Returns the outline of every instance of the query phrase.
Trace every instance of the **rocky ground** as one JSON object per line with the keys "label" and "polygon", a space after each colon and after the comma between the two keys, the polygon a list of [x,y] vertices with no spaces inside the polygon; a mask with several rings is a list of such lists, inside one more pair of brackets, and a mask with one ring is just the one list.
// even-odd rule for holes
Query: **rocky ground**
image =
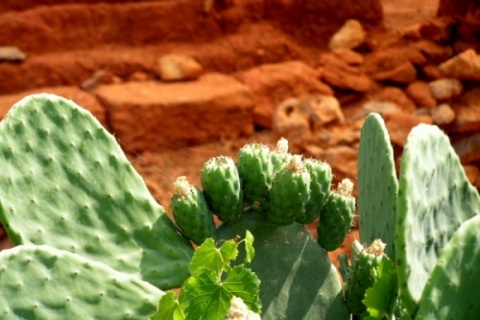
{"label": "rocky ground", "polygon": [[[113,132],[154,195],[168,209],[174,181],[181,174],[198,185],[200,169],[207,159],[221,154],[236,157],[238,149],[248,142],[261,142],[273,147],[280,136],[288,138],[293,151],[330,162],[334,170],[336,181],[346,177],[356,181],[356,154],[363,117],[370,112],[379,112],[385,118],[398,158],[410,129],[420,123],[437,124],[449,134],[473,184],[480,187],[479,161],[480,91],[478,87],[480,58],[469,43],[455,40],[455,20],[448,18],[434,18],[438,3],[432,0],[424,2],[383,0],[384,26],[341,21],[322,46],[308,46],[269,23],[253,19],[244,25],[237,16],[245,11],[231,9],[226,13],[214,6],[209,14],[236,24],[235,30],[218,38],[215,26],[209,25],[213,40],[194,44],[176,41],[160,46],[75,48],[69,51],[43,51],[39,49],[0,52],[14,61],[0,63],[0,73],[13,81],[0,83],[0,116],[4,115],[12,104],[28,94],[36,92],[51,92],[70,98],[93,113],[106,128]],[[3,13],[4,20],[13,22],[29,12]],[[359,235],[355,229],[342,248],[334,254],[348,250],[350,242]],[[47,16],[51,11],[41,7],[37,13]],[[5,239],[0,247],[12,246]],[[140,13],[149,8],[136,7]],[[315,224],[309,229],[315,234]],[[174,27],[164,23],[164,28]],[[68,9],[81,10],[75,6]]]}

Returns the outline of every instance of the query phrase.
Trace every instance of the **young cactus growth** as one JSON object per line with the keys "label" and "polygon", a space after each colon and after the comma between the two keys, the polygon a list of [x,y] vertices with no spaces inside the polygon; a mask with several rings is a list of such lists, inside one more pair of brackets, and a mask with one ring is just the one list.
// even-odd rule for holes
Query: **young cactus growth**
{"label": "young cactus growth", "polygon": [[318,237],[319,244],[328,251],[332,251],[336,249],[341,245],[349,231],[350,230],[355,212],[355,199],[352,195],[353,187],[353,183],[348,179],[344,179],[339,184],[336,191],[332,191],[327,201],[320,214],[320,220],[317,227]]}
{"label": "young cactus growth", "polygon": [[248,144],[241,148],[238,154],[238,161],[237,166],[240,178],[243,184],[244,195],[244,199],[247,205],[253,207],[254,209],[262,211],[266,209],[267,199],[271,185],[273,176],[273,167],[270,150],[266,145],[255,143]]}
{"label": "young cactus growth", "polygon": [[220,156],[211,159],[205,163],[201,173],[201,181],[205,198],[211,210],[222,222],[229,223],[233,223],[239,221],[243,212],[243,192],[237,168],[233,160],[229,157],[224,156]]}
{"label": "young cactus growth", "polygon": [[302,214],[310,198],[310,176],[303,163],[300,155],[293,155],[288,164],[276,173],[273,180],[269,198],[269,210],[267,214],[267,220],[277,225],[288,225],[294,222],[297,217]]}
{"label": "young cactus growth", "polygon": [[320,214],[330,194],[331,184],[333,177],[331,166],[327,163],[314,159],[305,159],[303,162],[309,173],[311,178],[310,189],[310,199],[304,211],[296,217],[296,221],[303,224],[308,224],[314,221]]}
{"label": "young cactus growth", "polygon": [[288,153],[288,147],[289,149],[288,140],[284,138],[280,138],[282,139],[278,140],[277,145],[275,150],[271,152],[271,160],[273,165],[273,169],[274,173],[279,170],[288,163],[292,155]]}
{"label": "young cactus growth", "polygon": [[373,285],[376,275],[376,269],[380,264],[384,256],[385,244],[380,240],[375,240],[370,247],[364,248],[357,240],[351,245],[356,254],[356,258],[353,262],[352,268],[345,286],[345,299],[350,312],[355,315],[361,317],[366,315],[367,308],[363,303],[366,291]]}
{"label": "young cactus growth", "polygon": [[186,236],[198,245],[202,243],[206,239],[213,236],[215,229],[215,224],[213,218],[213,214],[210,210],[202,193],[198,188],[190,184],[184,175],[177,178],[174,184],[175,191],[171,200],[171,207],[177,225],[183,233]]}

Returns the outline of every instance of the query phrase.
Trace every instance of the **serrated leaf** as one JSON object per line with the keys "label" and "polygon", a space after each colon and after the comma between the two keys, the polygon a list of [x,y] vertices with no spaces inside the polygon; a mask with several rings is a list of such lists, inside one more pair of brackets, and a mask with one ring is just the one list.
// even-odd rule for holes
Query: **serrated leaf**
{"label": "serrated leaf", "polygon": [[156,313],[150,317],[150,320],[184,320],[185,318],[178,302],[173,292],[167,292],[160,300],[159,305]]}
{"label": "serrated leaf", "polygon": [[238,249],[236,244],[234,240],[228,240],[230,241],[225,241],[220,248],[220,253],[224,262],[224,265],[229,264],[229,262],[235,260],[237,257],[238,253]]}
{"label": "serrated leaf", "polygon": [[253,246],[254,240],[254,238],[250,231],[246,230],[245,241],[245,247],[246,255],[244,261],[245,264],[250,264],[252,261],[255,255],[255,250]]}
{"label": "serrated leaf", "polygon": [[392,314],[398,294],[397,277],[395,267],[393,262],[386,258],[384,258],[376,269],[377,275],[373,284],[366,292],[363,302],[367,308],[369,315],[369,319],[382,319],[386,316],[390,316]]}
{"label": "serrated leaf", "polygon": [[208,268],[218,276],[221,274],[224,266],[224,263],[222,255],[215,245],[213,238],[208,238],[198,247],[193,256],[189,266],[191,275],[194,276],[202,272],[202,269],[206,267]]}
{"label": "serrated leaf", "polygon": [[224,288],[233,295],[242,299],[249,309],[257,313],[261,313],[261,301],[259,295],[260,280],[258,278],[251,270],[246,268],[242,264],[233,268],[232,269],[223,283]]}
{"label": "serrated leaf", "polygon": [[188,279],[182,287],[181,300],[188,301],[188,305],[185,311],[189,320],[223,320],[228,313],[231,299],[234,295],[243,299],[245,303],[252,311],[259,312],[261,308],[261,303],[259,297],[259,286],[260,282],[254,273],[241,266],[233,267],[224,282],[220,281],[214,272],[206,268],[202,268],[202,272],[195,276]]}

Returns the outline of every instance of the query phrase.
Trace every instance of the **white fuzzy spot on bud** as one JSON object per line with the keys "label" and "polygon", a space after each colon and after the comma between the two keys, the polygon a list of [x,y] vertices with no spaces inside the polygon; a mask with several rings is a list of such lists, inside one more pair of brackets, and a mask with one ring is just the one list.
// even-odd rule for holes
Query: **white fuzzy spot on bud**
{"label": "white fuzzy spot on bud", "polygon": [[351,196],[352,194],[353,189],[354,185],[352,181],[349,179],[344,179],[338,184],[337,189],[337,193],[344,196]]}
{"label": "white fuzzy spot on bud", "polygon": [[187,196],[191,191],[192,187],[185,176],[179,176],[174,183],[174,190],[177,195],[182,196]]}
{"label": "white fuzzy spot on bud", "polygon": [[282,137],[282,138],[278,140],[275,152],[281,154],[288,154],[288,149],[289,147],[288,140]]}
{"label": "white fuzzy spot on bud", "polygon": [[384,243],[379,239],[375,240],[374,240],[370,247],[366,248],[365,251],[370,254],[372,254],[378,257],[382,256],[384,254],[384,250],[386,246],[386,244]]}
{"label": "white fuzzy spot on bud", "polygon": [[303,172],[305,169],[305,167],[302,160],[302,156],[300,155],[293,155],[287,165],[287,167],[290,171],[295,173],[298,172]]}

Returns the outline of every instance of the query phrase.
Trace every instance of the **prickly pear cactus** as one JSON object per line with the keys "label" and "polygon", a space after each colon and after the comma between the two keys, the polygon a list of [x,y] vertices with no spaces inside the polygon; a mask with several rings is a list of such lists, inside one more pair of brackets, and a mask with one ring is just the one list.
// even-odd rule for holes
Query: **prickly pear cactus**
{"label": "prickly pear cactus", "polygon": [[[315,240],[303,225],[295,222],[287,226],[280,226],[269,224],[264,215],[249,211],[244,214],[240,222],[230,225],[221,225],[217,231],[217,240],[231,239],[239,235],[244,238],[247,229],[255,236],[255,257],[250,267],[261,280],[260,291],[260,296],[262,303],[262,320],[285,319],[349,319],[350,316],[342,296],[342,287],[336,270],[329,258],[326,251],[317,244]],[[239,264],[243,261],[245,253],[241,252],[238,258]]]}
{"label": "prickly pear cactus", "polygon": [[119,271],[135,275],[163,289],[178,287],[188,276],[188,265],[193,253],[193,248],[187,239],[179,233],[163,209],[150,194],[142,178],[135,171],[115,140],[91,114],[70,101],[53,95],[43,94],[27,97],[15,104],[0,125],[0,218],[12,240],[17,244],[44,244],[81,255],[88,259],[102,262]]}
{"label": "prickly pear cactus", "polygon": [[419,125],[413,129],[408,137],[401,163],[401,169],[399,183],[399,195],[397,201],[397,222],[395,243],[396,249],[396,262],[401,296],[404,306],[411,315],[415,314],[418,303],[433,271],[437,264],[444,264],[439,259],[443,250],[461,224],[480,213],[480,197],[477,191],[468,181],[458,157],[451,146],[448,138],[438,127],[427,125]]}
{"label": "prickly pear cactus", "polygon": [[219,156],[211,159],[205,163],[201,173],[201,182],[203,187],[203,191],[210,205],[212,210],[222,222],[231,223],[239,221],[243,212],[243,192],[239,175],[237,168],[232,158],[224,156]]}
{"label": "prickly pear cactus", "polygon": [[353,184],[349,179],[345,179],[339,183],[336,191],[332,192],[329,196],[325,205],[320,213],[320,220],[317,226],[318,240],[319,244],[328,251],[332,251],[336,249],[341,245],[352,226],[355,210],[355,199],[352,195],[353,188]]}
{"label": "prickly pear cactus", "polygon": [[393,150],[390,142],[390,138],[383,120],[379,114],[371,113],[366,119],[362,128],[358,156],[358,183],[359,201],[358,206],[359,210],[360,236],[362,242],[370,244],[376,239],[381,239],[386,245],[385,253],[393,260],[395,260],[395,250],[394,239],[396,223],[396,202],[398,191],[398,181],[396,176]]}
{"label": "prickly pear cactus", "polygon": [[[288,153],[288,142],[284,139],[279,141],[276,151],[271,151],[267,146],[259,144],[248,144],[239,151],[237,165],[245,202],[244,208],[239,221],[223,223],[217,228],[216,237],[218,242],[238,237],[245,237],[247,229],[254,235],[255,258],[250,266],[261,280],[260,295],[263,310],[262,319],[349,319],[349,313],[342,297],[342,287],[336,270],[325,249],[321,247],[303,225],[294,220],[310,221],[316,218],[324,205],[332,211],[332,222],[336,217],[344,222],[337,223],[341,235],[335,234],[335,238],[329,247],[332,251],[340,245],[351,226],[355,203],[347,192],[341,195],[330,197],[331,168],[319,162],[308,160],[310,171],[300,155],[292,155]],[[226,173],[219,174],[213,170],[204,170],[212,165],[210,159],[204,167],[201,178],[206,192],[210,180],[220,185],[225,182],[217,181],[228,179]],[[205,199],[211,208],[222,203],[224,188],[219,188]],[[239,265],[244,262],[245,252],[241,252],[236,261]],[[312,217],[307,217],[306,207],[313,211],[307,214]],[[315,187],[313,195],[310,189],[313,183]],[[350,184],[346,189],[352,190]],[[313,175],[316,181],[310,180]],[[331,236],[325,233],[324,237]],[[334,199],[329,203],[330,198]]]}
{"label": "prickly pear cactus", "polygon": [[479,303],[480,291],[480,239],[479,235],[480,225],[480,214],[462,224],[442,251],[432,272],[431,276],[424,289],[417,314],[415,319],[480,319],[480,307]]}
{"label": "prickly pear cactus", "polygon": [[303,215],[307,204],[310,199],[310,175],[302,162],[301,156],[295,154],[291,159],[286,166],[282,167],[275,173],[269,195],[269,210],[267,216],[268,221],[278,225],[288,225],[294,222],[298,216]]}
{"label": "prickly pear cactus", "polygon": [[240,178],[241,178],[244,194],[245,203],[259,211],[265,210],[266,202],[271,186],[274,171],[274,167],[270,150],[267,146],[257,143],[252,143],[245,146],[238,152],[238,161],[237,165]]}
{"label": "prickly pear cactus", "polygon": [[359,317],[366,316],[367,307],[361,302],[364,300],[366,291],[373,285],[376,275],[376,269],[380,264],[384,256],[385,244],[380,240],[374,240],[369,248],[365,248],[356,240],[352,245],[352,246],[356,253],[356,258],[353,263],[352,269],[348,277],[345,287],[345,299],[348,307],[351,313]]}
{"label": "prickly pear cactus", "polygon": [[160,298],[165,293],[152,285],[134,276],[121,273],[102,263],[90,260],[70,252],[56,249],[46,245],[35,245],[27,244],[0,252],[0,318],[5,320],[16,319],[58,320],[73,319],[144,319],[154,312]]}
{"label": "prickly pear cactus", "polygon": [[198,245],[199,245],[208,238],[213,237],[215,230],[214,215],[208,206],[202,191],[198,188],[190,184],[184,175],[177,178],[174,184],[174,193],[171,200],[171,206],[173,215],[177,225],[183,233],[186,236]]}
{"label": "prickly pear cactus", "polygon": [[321,211],[325,205],[330,193],[331,185],[333,177],[331,166],[328,163],[320,161],[316,159],[305,159],[304,164],[310,175],[310,198],[315,199],[315,201],[309,201],[305,209],[301,214],[297,216],[296,221],[303,224],[308,224],[314,221],[319,216]]}

